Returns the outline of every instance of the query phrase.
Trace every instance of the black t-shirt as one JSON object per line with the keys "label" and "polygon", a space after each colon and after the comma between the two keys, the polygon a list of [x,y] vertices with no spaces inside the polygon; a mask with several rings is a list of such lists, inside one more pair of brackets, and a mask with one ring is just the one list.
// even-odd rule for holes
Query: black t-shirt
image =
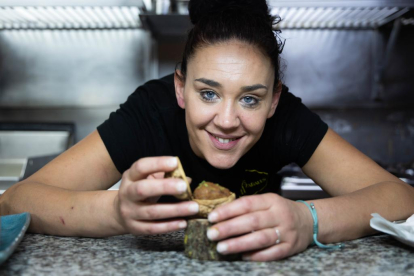
{"label": "black t-shirt", "polygon": [[196,156],[190,146],[185,120],[185,111],[178,106],[175,94],[173,75],[169,75],[161,79],[150,81],[139,87],[116,112],[111,113],[110,118],[98,127],[98,131],[118,171],[122,173],[129,168],[134,162],[143,157],[156,156],[178,156],[187,175],[193,179],[192,184],[192,190],[203,180],[214,182],[227,187],[238,196],[268,192],[279,192],[280,188],[276,180],[276,174],[284,166],[291,163],[296,163],[301,167],[305,165],[312,155],[329,128],[321,119],[302,104],[300,99],[288,92],[288,88],[284,86],[280,98],[275,114],[267,120],[262,136],[256,144],[232,168],[223,170],[212,167],[207,161]]}

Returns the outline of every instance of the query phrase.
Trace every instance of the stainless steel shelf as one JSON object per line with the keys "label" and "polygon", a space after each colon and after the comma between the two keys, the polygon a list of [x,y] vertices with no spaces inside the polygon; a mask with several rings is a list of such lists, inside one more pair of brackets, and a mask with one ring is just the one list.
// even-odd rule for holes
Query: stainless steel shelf
{"label": "stainless steel shelf", "polygon": [[139,18],[140,9],[135,6],[45,6],[25,6],[27,7],[19,6],[4,6],[0,8],[0,29],[78,29],[128,29],[142,27]]}
{"label": "stainless steel shelf", "polygon": [[282,22],[276,26],[276,28],[285,29],[375,29],[384,25],[402,16],[414,7],[414,1],[410,0],[316,0],[269,0],[268,2],[271,9],[271,14],[278,15],[282,18]]}
{"label": "stainless steel shelf", "polygon": [[281,6],[277,7],[273,7],[271,11],[272,15],[279,15],[283,20],[275,27],[282,29],[375,29],[403,15],[409,11],[409,7],[286,7]]}
{"label": "stainless steel shelf", "polygon": [[[409,11],[414,8],[414,0],[408,0],[313,0],[268,0],[272,15],[279,15],[282,20],[278,25],[273,26],[278,29],[376,29],[398,18],[400,18]],[[149,12],[144,12],[140,16],[144,22],[144,26],[152,31],[156,37],[169,36],[174,36],[178,34],[184,35],[191,25],[188,19],[188,0],[178,0],[174,1],[162,0],[157,0],[153,6],[153,10]],[[403,24],[408,25],[412,25],[413,18],[404,18]]]}
{"label": "stainless steel shelf", "polygon": [[0,0],[0,7],[5,6],[14,7],[18,6],[29,7],[33,6],[36,7],[63,6],[102,6],[100,7],[107,6],[141,6],[145,5],[146,8],[151,8],[152,4],[152,0]]}
{"label": "stainless steel shelf", "polygon": [[[184,33],[189,26],[188,19],[179,20],[179,16],[188,18],[187,11],[188,0],[177,0],[173,1],[163,0],[154,1],[150,0],[89,0],[85,1],[77,0],[3,0],[0,4],[0,30],[9,29],[121,29],[140,28],[142,19],[146,20],[145,24],[156,34],[169,33],[171,29],[174,35]],[[375,29],[402,16],[414,7],[414,0],[321,0],[317,1],[305,0],[268,0],[272,14],[281,16],[282,20],[275,28],[286,29]],[[179,25],[177,29],[172,30],[174,25]],[[409,17],[403,22],[411,22]],[[176,19],[180,21],[175,24]]]}
{"label": "stainless steel shelf", "polygon": [[378,7],[414,7],[414,1],[410,0],[267,0],[269,6],[274,7],[373,7],[371,8]]}

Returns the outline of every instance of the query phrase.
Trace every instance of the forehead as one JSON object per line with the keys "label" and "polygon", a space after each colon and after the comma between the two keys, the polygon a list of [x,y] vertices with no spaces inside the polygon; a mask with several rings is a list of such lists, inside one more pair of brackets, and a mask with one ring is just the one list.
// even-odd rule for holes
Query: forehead
{"label": "forehead", "polygon": [[247,84],[261,82],[269,84],[274,80],[274,70],[270,58],[264,55],[256,46],[236,40],[220,43],[202,47],[197,50],[194,55],[189,61],[187,74],[191,81],[196,78],[205,77],[216,80],[235,81]]}

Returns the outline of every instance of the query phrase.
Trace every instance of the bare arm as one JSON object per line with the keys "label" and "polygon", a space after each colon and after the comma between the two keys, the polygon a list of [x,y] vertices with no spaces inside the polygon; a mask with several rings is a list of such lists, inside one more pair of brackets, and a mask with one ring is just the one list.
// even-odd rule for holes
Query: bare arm
{"label": "bare arm", "polygon": [[60,235],[104,236],[125,233],[123,227],[115,220],[114,207],[117,191],[97,191],[107,189],[120,179],[121,175],[116,169],[98,133],[95,131],[87,137],[48,164],[29,178],[12,186],[0,197],[1,215],[25,212],[30,212],[32,216],[32,221],[29,228],[30,232]]}
{"label": "bare arm", "polygon": [[333,131],[329,130],[308,163],[303,167],[303,171],[331,195],[336,197],[313,201],[318,212],[319,224],[319,241],[328,243],[354,239],[374,233],[373,229],[369,227],[370,214],[376,212],[391,221],[405,219],[414,213],[414,189],[396,177],[386,171],[373,161],[344,140]]}
{"label": "bare arm", "polygon": [[186,222],[182,217],[194,215],[198,212],[198,204],[190,201],[173,204],[159,204],[150,199],[166,195],[179,195],[187,189],[186,183],[179,179],[167,179],[151,177],[155,175],[163,175],[177,167],[177,159],[173,157],[148,157],[137,160],[122,176],[121,186],[119,191],[105,191],[118,180],[121,176],[115,167],[98,133],[96,131],[50,163],[28,179],[11,187],[0,199],[1,215],[25,212],[31,212],[32,220],[29,228],[30,232],[67,236],[81,236],[100,237],[127,233],[138,234],[158,234],[175,231],[186,227]]}

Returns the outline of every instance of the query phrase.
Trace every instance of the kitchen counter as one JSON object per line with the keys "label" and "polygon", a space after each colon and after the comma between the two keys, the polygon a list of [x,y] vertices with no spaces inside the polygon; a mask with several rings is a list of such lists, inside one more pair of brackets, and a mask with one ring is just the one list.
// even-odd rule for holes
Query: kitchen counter
{"label": "kitchen counter", "polygon": [[162,275],[299,275],[402,275],[414,274],[414,249],[403,244],[386,235],[378,235],[347,242],[344,249],[331,251],[310,247],[304,252],[284,260],[271,262],[216,262],[192,260],[185,257],[183,250],[183,231],[170,234],[154,236],[138,236],[126,235],[99,239],[87,238],[61,237],[33,234],[27,234],[14,253],[0,268],[0,275],[70,275],[149,275],[153,276]]}

